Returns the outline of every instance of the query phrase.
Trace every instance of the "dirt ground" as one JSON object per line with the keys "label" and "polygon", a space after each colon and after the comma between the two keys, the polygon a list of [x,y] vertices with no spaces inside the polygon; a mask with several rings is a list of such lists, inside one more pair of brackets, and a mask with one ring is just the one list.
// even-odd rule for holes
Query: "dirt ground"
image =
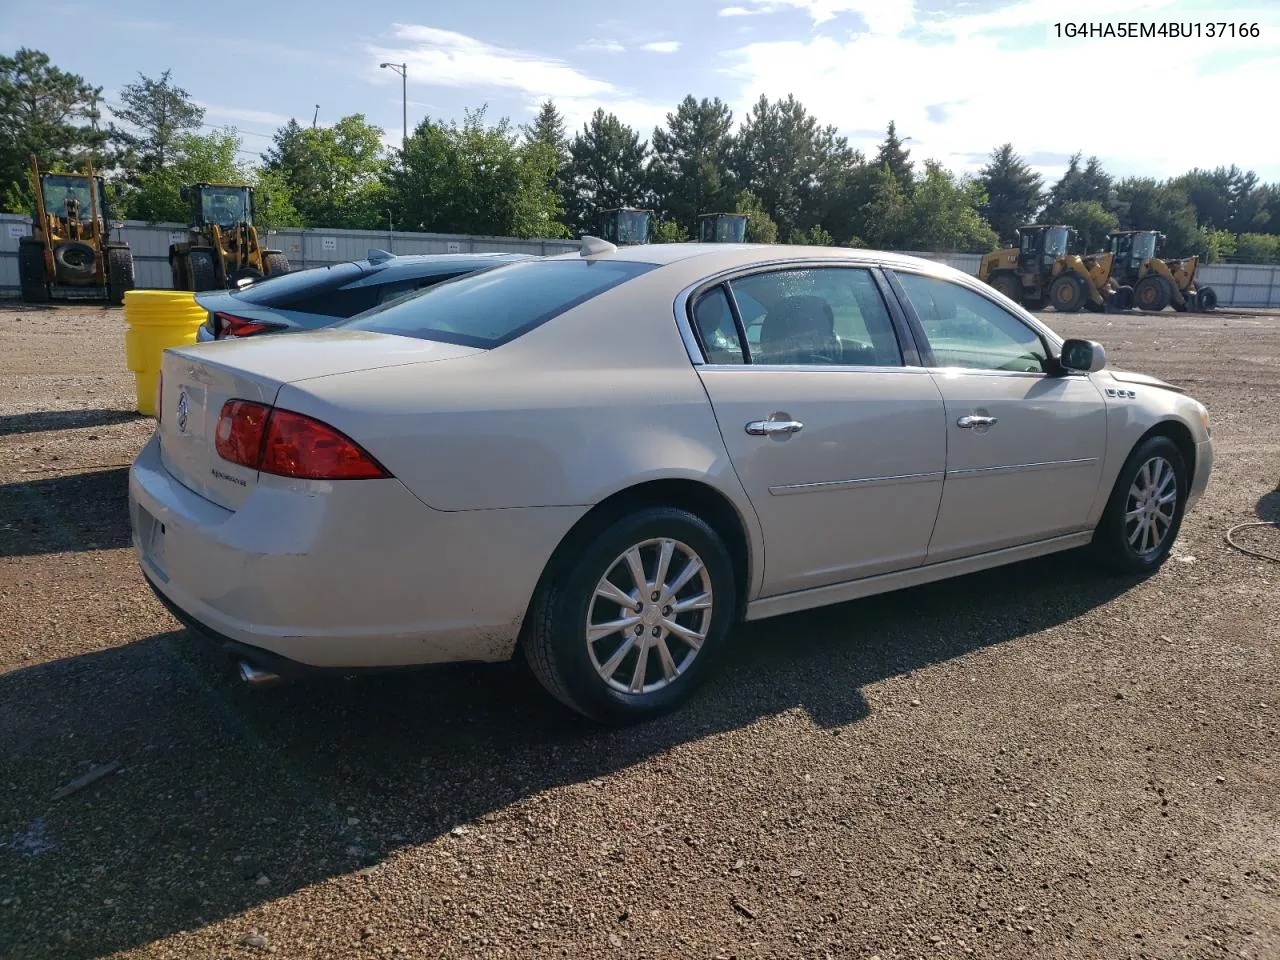
{"label": "dirt ground", "polygon": [[[1206,497],[1186,521],[1173,558],[1149,580],[1105,578],[1074,553],[739,629],[723,670],[685,711],[626,731],[595,728],[560,709],[517,666],[469,667],[249,690],[172,620],[144,586],[128,542],[126,467],[152,429],[132,408],[119,312],[100,308],[27,310],[0,305],[0,957],[164,957],[806,957],[1280,958],[1280,613],[1280,567],[1230,550],[1223,534],[1234,523],[1280,515],[1280,315],[1049,316],[1060,332],[1103,341],[1111,363],[1184,384],[1211,409],[1218,463]],[[57,791],[107,763],[119,769],[66,797]],[[1280,550],[1280,534],[1260,528],[1243,536],[1261,549]]]}

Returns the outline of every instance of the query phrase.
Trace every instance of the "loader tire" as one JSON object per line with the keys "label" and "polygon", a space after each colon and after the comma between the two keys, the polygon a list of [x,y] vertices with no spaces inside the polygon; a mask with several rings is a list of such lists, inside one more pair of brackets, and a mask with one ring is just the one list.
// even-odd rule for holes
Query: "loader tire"
{"label": "loader tire", "polygon": [[135,282],[134,262],[131,251],[127,248],[112,248],[107,251],[109,299],[113,305],[123,305],[126,292],[134,288]]}
{"label": "loader tire", "polygon": [[1149,274],[1138,281],[1134,288],[1134,295],[1136,306],[1145,311],[1158,312],[1163,310],[1170,304],[1172,293],[1169,282],[1157,274]]}
{"label": "loader tire", "polygon": [[1016,303],[1022,304],[1022,283],[1015,274],[1006,271],[994,274],[990,280],[990,286],[1004,296]]}
{"label": "loader tire", "polygon": [[43,245],[36,241],[21,241],[19,248],[19,272],[21,299],[27,303],[47,303],[50,299],[49,285],[46,280]]}
{"label": "loader tire", "polygon": [[173,290],[187,290],[191,289],[184,265],[184,259],[179,256],[175,256],[170,260],[171,274],[171,282]]}
{"label": "loader tire", "polygon": [[212,253],[205,250],[194,250],[189,254],[190,289],[199,292],[217,289],[218,285],[215,265]]}
{"label": "loader tire", "polygon": [[291,272],[291,268],[288,258],[284,253],[277,251],[267,251],[265,258],[265,272],[267,277],[273,277],[285,274]]}
{"label": "loader tire", "polygon": [[1088,298],[1085,284],[1082,278],[1073,273],[1061,275],[1054,280],[1050,288],[1050,301],[1057,312],[1071,313],[1078,312],[1084,305]]}
{"label": "loader tire", "polygon": [[1134,292],[1132,287],[1127,285],[1122,285],[1116,289],[1113,295],[1113,306],[1119,310],[1128,310],[1132,308],[1134,303]]}
{"label": "loader tire", "polygon": [[1209,286],[1199,288],[1197,295],[1198,306],[1201,311],[1210,311],[1215,310],[1218,305],[1218,297],[1215,290]]}
{"label": "loader tire", "polygon": [[69,241],[61,244],[54,249],[55,268],[57,279],[65,281],[82,281],[94,276],[96,253],[92,246],[76,241]]}

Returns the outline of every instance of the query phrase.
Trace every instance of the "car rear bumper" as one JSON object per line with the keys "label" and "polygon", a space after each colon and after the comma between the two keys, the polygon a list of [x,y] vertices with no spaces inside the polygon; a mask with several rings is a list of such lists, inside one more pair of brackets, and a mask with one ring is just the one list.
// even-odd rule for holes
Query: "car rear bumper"
{"label": "car rear bumper", "polygon": [[238,644],[268,670],[267,657],[278,657],[305,667],[363,669],[459,661],[499,661],[511,657],[530,596],[555,545],[583,512],[579,507],[445,513],[428,508],[395,479],[328,483],[263,477],[236,511],[224,509],[179,483],[162,465],[157,437],[152,437],[130,469],[130,505],[135,550],[149,583],[183,622],[232,650]]}

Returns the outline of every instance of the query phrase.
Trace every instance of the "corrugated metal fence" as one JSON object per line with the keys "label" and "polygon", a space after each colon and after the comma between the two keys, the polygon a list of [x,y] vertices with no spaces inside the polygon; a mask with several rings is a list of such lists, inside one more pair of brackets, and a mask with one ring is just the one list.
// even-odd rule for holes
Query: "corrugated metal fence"
{"label": "corrugated metal fence", "polygon": [[[511,252],[547,255],[578,250],[577,241],[356,230],[286,229],[268,232],[267,245],[284,251],[295,270],[364,258],[370,248],[381,248],[397,254],[421,254],[486,252]],[[1243,264],[1200,266],[1197,281],[1214,287],[1223,306],[1280,306],[1280,266]],[[121,233],[133,251],[137,286],[147,288],[170,288],[171,282],[167,255],[169,244],[181,238],[186,228],[179,224],[148,224],[128,220]],[[0,213],[0,292],[18,291],[17,251],[20,238],[30,233],[29,217]],[[977,254],[915,252],[910,254],[939,262],[976,275],[981,257]]]}

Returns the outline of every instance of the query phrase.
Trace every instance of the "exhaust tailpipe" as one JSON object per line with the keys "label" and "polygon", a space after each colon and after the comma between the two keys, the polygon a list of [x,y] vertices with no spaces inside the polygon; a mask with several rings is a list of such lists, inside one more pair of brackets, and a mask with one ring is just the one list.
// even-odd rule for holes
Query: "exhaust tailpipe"
{"label": "exhaust tailpipe", "polygon": [[259,668],[245,660],[239,660],[239,675],[245,683],[257,686],[269,684],[279,681],[280,677],[276,674]]}

